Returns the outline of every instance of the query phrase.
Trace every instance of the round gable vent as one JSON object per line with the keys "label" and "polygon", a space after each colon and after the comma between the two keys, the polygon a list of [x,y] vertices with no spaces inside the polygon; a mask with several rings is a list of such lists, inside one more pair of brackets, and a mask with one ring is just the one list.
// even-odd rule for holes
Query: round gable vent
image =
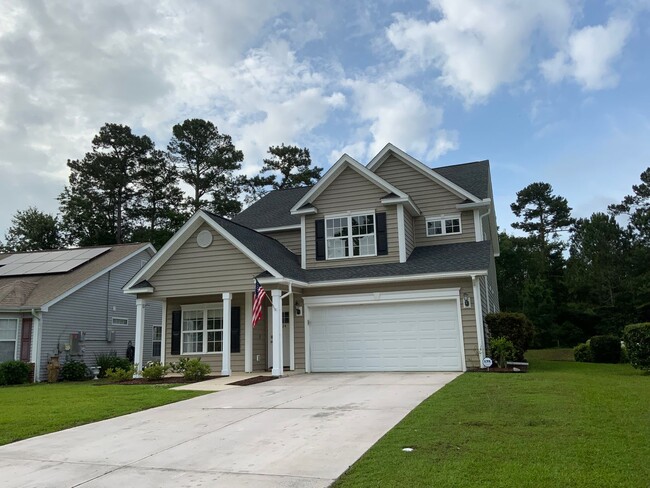
{"label": "round gable vent", "polygon": [[202,248],[206,248],[210,246],[213,240],[213,236],[211,232],[208,230],[202,230],[197,236],[197,242],[198,246]]}

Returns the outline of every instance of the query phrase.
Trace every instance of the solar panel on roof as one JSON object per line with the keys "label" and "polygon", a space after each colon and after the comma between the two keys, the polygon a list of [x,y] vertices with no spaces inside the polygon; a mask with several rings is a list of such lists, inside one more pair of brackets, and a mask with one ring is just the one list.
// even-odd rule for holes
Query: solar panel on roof
{"label": "solar panel on roof", "polygon": [[63,250],[59,251],[48,251],[18,254],[14,254],[5,258],[0,260],[0,276],[9,276],[32,275],[63,273],[68,272],[84,264],[94,258],[110,250],[110,247],[102,247],[100,248]]}

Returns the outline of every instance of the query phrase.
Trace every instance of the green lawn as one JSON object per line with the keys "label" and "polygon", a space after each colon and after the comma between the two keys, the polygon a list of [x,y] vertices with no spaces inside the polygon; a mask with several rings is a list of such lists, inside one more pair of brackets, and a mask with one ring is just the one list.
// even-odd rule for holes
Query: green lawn
{"label": "green lawn", "polygon": [[150,408],[194,397],[206,392],[168,390],[170,386],[142,385],[97,385],[90,381],[78,383],[61,383],[0,387],[0,445],[31,437]]}
{"label": "green lawn", "polygon": [[[531,372],[524,374],[500,374],[466,373],[424,402],[383,438],[336,482],[334,487],[508,487],[650,487],[650,377],[626,365],[587,364],[556,360],[561,350],[530,352]],[[414,447],[414,452],[402,452],[403,447]]]}

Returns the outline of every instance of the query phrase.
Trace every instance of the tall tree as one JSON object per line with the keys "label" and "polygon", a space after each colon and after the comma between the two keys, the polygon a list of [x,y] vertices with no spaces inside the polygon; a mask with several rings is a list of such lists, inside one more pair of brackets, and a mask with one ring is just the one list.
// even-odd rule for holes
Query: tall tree
{"label": "tall tree", "polygon": [[132,203],[134,195],[134,175],[140,161],[147,157],[154,146],[149,137],[134,135],[129,126],[109,123],[101,128],[99,134],[93,138],[91,151],[81,160],[67,161],[71,171],[68,185],[59,197],[63,219],[63,225],[70,241],[82,245],[122,243],[127,237],[132,224],[126,219],[128,209]]}
{"label": "tall tree", "polygon": [[6,242],[4,246],[4,251],[19,252],[35,251],[61,248],[63,244],[59,228],[59,223],[57,217],[51,215],[40,211],[34,207],[30,207],[23,211],[17,211],[12,220],[12,224],[5,236]]}
{"label": "tall tree", "polygon": [[179,179],[176,167],[167,158],[164,152],[154,149],[149,156],[140,160],[134,175],[134,202],[129,211],[129,217],[133,220],[135,227],[133,234],[133,240],[151,242],[156,248],[160,248],[183,224],[187,217],[184,207],[184,195],[178,184]]}
{"label": "tall tree", "polygon": [[650,167],[641,173],[641,183],[637,185],[633,185],[633,193],[624,197],[623,201],[619,204],[613,204],[608,207],[609,211],[615,215],[627,215],[629,218],[629,224],[637,237],[646,244],[650,244]]}
{"label": "tall tree", "polygon": [[517,200],[510,205],[513,213],[523,220],[512,224],[512,228],[524,230],[532,237],[537,239],[542,250],[546,253],[553,239],[557,238],[560,231],[565,230],[572,224],[571,211],[567,201],[564,197],[553,195],[553,189],[549,183],[537,182],[529,185],[517,193]]}
{"label": "tall tree", "polygon": [[[189,119],[173,127],[173,136],[168,146],[168,152],[171,159],[178,165],[180,178],[193,188],[193,196],[187,201],[194,212],[205,205],[211,210],[221,215],[232,215],[242,207],[231,202],[236,201],[241,189],[239,184],[240,180],[234,175],[234,171],[241,169],[241,163],[243,159],[243,153],[235,147],[230,136],[226,134],[221,134],[212,122],[200,119]],[[212,195],[212,201],[206,202],[202,199],[207,195]],[[233,211],[233,206],[238,208]]]}

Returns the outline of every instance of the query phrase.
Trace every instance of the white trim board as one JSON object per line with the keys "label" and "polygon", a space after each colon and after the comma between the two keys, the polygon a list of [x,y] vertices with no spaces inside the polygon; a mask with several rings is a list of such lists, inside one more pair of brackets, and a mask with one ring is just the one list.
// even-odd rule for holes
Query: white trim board
{"label": "white trim board", "polygon": [[357,161],[345,153],[312,188],[295,204],[291,210],[291,214],[299,214],[303,212],[299,209],[304,205],[310,203],[320,195],[346,168],[350,168],[380,188],[388,193],[392,193],[401,198],[408,199],[408,195],[384,180],[369,170]]}
{"label": "white trim board", "polygon": [[257,232],[263,233],[270,232],[279,232],[291,230],[298,230],[302,229],[300,224],[295,224],[297,225],[280,226],[276,227],[260,228],[253,229]]}
{"label": "white trim board", "polygon": [[481,202],[481,199],[477,197],[461,187],[452,182],[424,164],[389,142],[368,164],[367,168],[371,171],[375,172],[388,157],[391,153],[430,179],[436,182],[461,198],[465,198],[475,202]]}

